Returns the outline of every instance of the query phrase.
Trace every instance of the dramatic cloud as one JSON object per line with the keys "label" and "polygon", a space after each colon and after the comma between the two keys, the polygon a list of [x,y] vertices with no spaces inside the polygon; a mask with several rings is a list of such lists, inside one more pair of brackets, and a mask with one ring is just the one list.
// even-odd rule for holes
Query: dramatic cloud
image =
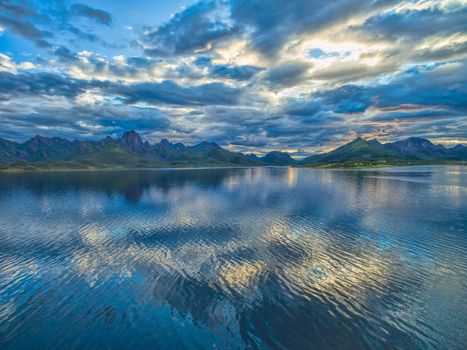
{"label": "dramatic cloud", "polygon": [[75,99],[80,95],[91,89],[99,89],[103,94],[122,99],[125,104],[132,104],[143,102],[153,105],[164,104],[170,104],[182,106],[199,105],[234,105],[239,103],[242,91],[225,85],[221,83],[213,83],[187,87],[183,87],[171,81],[165,81],[157,83],[124,84],[94,80],[81,80],[50,73],[29,73],[15,74],[7,72],[0,72],[0,100],[8,100],[18,96],[31,97],[35,96],[60,97]]}
{"label": "dramatic cloud", "polygon": [[231,0],[233,17],[240,23],[253,29],[253,34],[250,39],[252,47],[267,55],[274,55],[287,43],[296,39],[299,35],[318,31],[335,24],[345,21],[352,16],[358,15],[362,12],[368,12],[389,6],[397,1],[387,0],[368,1],[350,0],[338,0],[334,1],[318,0],[314,1],[304,0],[289,1],[285,0]]}
{"label": "dramatic cloud", "polygon": [[112,85],[111,92],[124,97],[125,103],[129,104],[139,102],[145,102],[153,104],[162,103],[173,104],[182,106],[199,105],[234,105],[239,102],[241,91],[237,89],[231,88],[221,83],[212,83],[189,87],[182,87],[171,81],[165,81],[161,83],[145,83],[130,85]]}
{"label": "dramatic cloud", "polygon": [[215,42],[225,39],[237,32],[237,28],[232,24],[227,23],[220,18],[221,14],[217,12],[218,6],[215,1],[200,1],[177,14],[167,23],[154,29],[149,28],[143,33],[142,42],[146,53],[152,55],[161,56],[185,54],[209,50]]}
{"label": "dramatic cloud", "polygon": [[357,136],[376,137],[389,141],[410,136],[419,136],[450,144],[467,141],[467,28],[465,24],[467,5],[464,0],[335,0],[220,0],[180,1],[184,6],[169,2],[159,5],[126,1],[115,2],[110,8],[97,8],[89,1],[0,1],[0,136],[20,140],[36,134],[91,138],[120,134],[125,129],[139,129],[150,140],[167,138],[177,142],[194,143],[204,140],[216,142],[232,150],[255,152],[266,150],[286,150],[300,156],[328,149]]}

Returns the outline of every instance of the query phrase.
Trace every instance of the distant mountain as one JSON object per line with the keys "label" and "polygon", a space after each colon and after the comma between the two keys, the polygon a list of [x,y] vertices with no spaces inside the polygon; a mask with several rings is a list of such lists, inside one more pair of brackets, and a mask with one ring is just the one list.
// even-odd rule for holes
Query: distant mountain
{"label": "distant mountain", "polygon": [[324,164],[335,163],[343,163],[347,162],[352,163],[364,161],[369,162],[403,160],[403,157],[396,152],[386,149],[382,144],[375,140],[373,141],[366,141],[361,138],[358,138],[349,143],[339,147],[331,152],[309,157],[302,160],[301,164],[317,163]]}
{"label": "distant mountain", "polygon": [[219,166],[234,166],[259,165],[261,164],[240,153],[231,152],[214,143],[203,142],[193,146],[186,146],[180,143],[172,144],[167,139],[153,145],[143,141],[139,134],[133,130],[124,133],[120,139],[116,139],[109,137],[99,141],[71,141],[57,137],[51,138],[43,137],[38,135],[23,143],[17,143],[0,138],[0,164],[7,166],[16,166],[21,168],[33,166],[43,168],[111,168],[146,167]]}
{"label": "distant mountain", "polygon": [[383,144],[376,140],[366,140],[358,138],[330,152],[311,156],[300,161],[295,160],[286,152],[272,151],[261,157],[251,154],[246,155],[229,151],[212,142],[202,142],[191,147],[180,143],[172,143],[164,139],[154,145],[144,141],[136,131],[131,130],[123,134],[121,138],[107,137],[98,141],[71,141],[57,137],[50,138],[37,135],[22,144],[0,138],[0,164],[3,168],[8,167],[19,169],[82,169],[105,168],[125,168],[227,166],[328,166],[332,167],[349,166],[361,166],[379,164],[426,164],[430,163],[467,162],[467,147],[460,145],[450,148],[434,144],[424,138],[414,138]]}
{"label": "distant mountain", "polygon": [[251,153],[246,155],[246,156],[255,161],[263,165],[274,166],[288,166],[297,164],[299,162],[293,158],[288,153],[279,151],[274,151],[267,153],[264,157],[259,157],[255,154]]}
{"label": "distant mountain", "polygon": [[252,160],[259,162],[260,162],[260,160],[261,158],[257,156],[257,155],[253,153],[250,153],[245,155]]}
{"label": "distant mountain", "polygon": [[310,156],[302,160],[299,164],[309,166],[345,166],[383,164],[443,163],[444,162],[463,162],[467,161],[467,147],[460,145],[450,148],[446,148],[441,145],[435,145],[426,139],[420,138],[411,138],[401,141],[383,144],[376,140],[372,140],[366,141],[360,137],[327,153]]}
{"label": "distant mountain", "polygon": [[412,158],[418,160],[436,160],[440,159],[451,160],[449,159],[457,160],[455,159],[462,160],[462,153],[464,153],[464,158],[467,148],[461,145],[458,145],[453,148],[446,148],[441,145],[435,145],[426,139],[413,137],[405,140],[386,144],[387,148],[403,154],[408,158]]}
{"label": "distant mountain", "polygon": [[284,152],[277,151],[273,151],[266,154],[264,157],[260,158],[260,161],[265,164],[270,165],[293,165],[297,163],[297,161],[291,157],[288,153]]}

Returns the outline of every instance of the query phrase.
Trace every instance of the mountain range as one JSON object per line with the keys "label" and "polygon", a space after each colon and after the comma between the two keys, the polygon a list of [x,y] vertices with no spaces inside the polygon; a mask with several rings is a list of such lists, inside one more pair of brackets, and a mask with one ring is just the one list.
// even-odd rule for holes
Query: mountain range
{"label": "mountain range", "polygon": [[286,152],[273,151],[260,158],[256,155],[231,152],[212,142],[202,142],[193,146],[187,146],[181,143],[172,143],[165,139],[154,145],[144,141],[138,133],[132,130],[124,133],[121,138],[107,137],[98,141],[71,141],[57,137],[49,138],[38,135],[23,143],[19,143],[0,138],[0,165],[4,169],[77,169],[118,168],[185,167],[242,166],[266,166],[270,165],[291,166],[365,166],[379,164],[425,164],[432,163],[467,162],[467,147],[460,145],[449,148],[434,144],[426,139],[413,137],[406,140],[383,144],[376,140],[366,140],[358,138],[330,152],[311,156],[301,160],[294,159]]}
{"label": "mountain range", "polygon": [[424,138],[413,137],[400,141],[382,144],[378,140],[374,139],[368,141],[359,137],[354,140],[327,153],[313,155],[304,159],[299,162],[303,165],[314,166],[348,166],[388,164],[388,165],[407,164],[425,164],[459,162],[467,162],[467,147],[460,145],[456,145],[455,147],[447,148],[442,145],[436,145]]}

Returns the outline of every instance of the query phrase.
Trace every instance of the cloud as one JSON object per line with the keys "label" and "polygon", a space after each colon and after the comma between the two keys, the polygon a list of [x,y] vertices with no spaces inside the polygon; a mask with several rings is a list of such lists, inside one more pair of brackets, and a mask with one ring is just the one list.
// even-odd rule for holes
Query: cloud
{"label": "cloud", "polygon": [[40,29],[30,21],[32,17],[37,17],[37,13],[30,8],[21,4],[16,4],[9,1],[0,1],[0,26],[1,26],[22,37],[35,43],[37,47],[45,48],[50,46],[49,42],[45,39],[52,37],[52,33]]}
{"label": "cloud", "polygon": [[144,102],[152,104],[163,103],[186,106],[195,105],[234,105],[238,104],[242,93],[240,89],[231,88],[221,83],[212,83],[188,87],[182,87],[171,81],[164,81],[160,83],[145,83],[129,85],[113,85],[112,92],[118,95],[123,96],[125,103],[129,103]]}
{"label": "cloud", "polygon": [[96,83],[82,82],[77,80],[51,73],[44,72],[36,73],[27,73],[15,74],[7,72],[0,72],[0,100],[7,100],[15,98],[19,96],[60,96],[72,99],[81,93],[83,93],[88,86]]}
{"label": "cloud", "polygon": [[425,109],[421,108],[423,109],[412,111],[406,111],[404,110],[385,113],[386,112],[379,113],[375,116],[370,119],[375,122],[386,121],[399,121],[403,120],[407,121],[434,120],[441,121],[444,119],[448,118],[452,119],[452,117],[457,115],[461,116],[463,115],[453,111],[449,110],[437,109]]}
{"label": "cloud", "polygon": [[44,32],[40,30],[36,27],[30,23],[26,22],[21,22],[12,18],[7,17],[3,16],[0,16],[0,24],[11,30],[14,33],[26,38],[37,40],[51,35],[50,33]]}
{"label": "cloud", "polygon": [[418,41],[424,38],[435,35],[439,37],[449,35],[455,33],[462,33],[466,31],[465,20],[467,16],[467,8],[463,7],[456,8],[450,11],[443,10],[439,4],[437,7],[419,10],[391,11],[376,15],[367,19],[363,25],[359,27],[351,28],[351,30],[356,30],[361,35],[372,40],[384,40],[392,42],[404,40],[411,41]]}
{"label": "cloud", "polygon": [[64,33],[70,33],[80,40],[96,41],[100,40],[102,45],[111,46],[89,31],[89,27],[85,30],[72,24],[73,18],[83,17],[91,19],[98,24],[110,26],[112,23],[112,17],[108,12],[81,4],[75,4],[70,7],[63,3],[59,2],[49,2],[40,3],[20,2],[19,4],[8,0],[2,0],[0,3],[0,26],[4,27],[13,33],[23,38],[32,42],[39,48],[49,48],[53,46],[55,42],[63,42]]}
{"label": "cloud", "polygon": [[311,68],[311,64],[306,62],[286,62],[276,67],[269,69],[264,75],[263,79],[273,87],[285,87],[295,85],[301,82],[305,76],[309,68]]}
{"label": "cloud", "polygon": [[34,16],[35,12],[30,8],[20,3],[14,3],[10,1],[6,0],[2,0],[1,2],[0,0],[0,9],[5,13],[19,17],[28,16]]}
{"label": "cloud", "polygon": [[241,66],[227,65],[213,65],[211,69],[212,75],[216,77],[232,79],[237,80],[248,80],[262,70],[261,68],[249,65]]}
{"label": "cloud", "polygon": [[72,5],[70,9],[70,14],[77,16],[82,16],[91,19],[100,24],[108,26],[112,24],[112,16],[108,12],[98,9],[93,8],[86,5],[77,3]]}
{"label": "cloud", "polygon": [[[115,7],[114,15],[80,3],[56,2],[17,2],[0,0],[0,26],[5,29],[0,35],[17,35],[45,49],[24,53],[12,46],[12,52],[0,55],[0,117],[8,116],[6,130],[15,135],[46,132],[87,137],[115,132],[127,128],[155,130],[154,137],[164,137],[187,143],[209,140],[243,151],[283,149],[299,149],[303,152],[324,147],[356,136],[381,137],[387,140],[420,134],[435,138],[464,137],[467,128],[466,81],[467,38],[463,21],[467,10],[462,2],[449,1],[349,0],[324,1],[294,0],[200,0],[177,12],[163,23],[164,13],[151,16],[152,23],[120,18],[122,11],[130,10],[132,6]],[[109,39],[121,42],[121,50],[107,43]]]}
{"label": "cloud", "polygon": [[231,6],[232,16],[238,24],[250,28],[253,32],[249,39],[252,47],[266,56],[273,57],[285,46],[301,34],[315,32],[338,23],[345,22],[349,17],[387,7],[397,2],[392,0],[363,1],[359,0],[339,0],[333,1],[319,0],[315,1],[303,0],[290,1],[286,0],[231,0]]}
{"label": "cloud", "polygon": [[1,111],[0,120],[3,126],[1,134],[5,137],[23,140],[34,134],[44,134],[48,136],[59,136],[71,139],[80,138],[101,138],[111,135],[119,135],[124,131],[132,129],[138,130],[144,133],[149,131],[153,132],[157,131],[162,132],[168,130],[171,124],[170,119],[167,115],[153,108],[152,109],[129,106],[122,106],[116,107],[106,103],[91,105],[58,105],[53,103],[46,105],[34,104],[33,101],[23,100],[21,106],[15,106],[15,110]]}
{"label": "cloud", "polygon": [[0,72],[7,72],[16,73],[16,66],[15,64],[9,56],[4,54],[0,54]]}
{"label": "cloud", "polygon": [[199,56],[192,62],[196,67],[209,69],[209,74],[213,77],[230,79],[234,80],[245,81],[250,79],[258,73],[265,69],[260,67],[249,65],[243,65],[221,64],[212,64],[212,58],[207,56]]}
{"label": "cloud", "polygon": [[311,78],[315,80],[322,80],[329,83],[334,81],[340,83],[340,84],[352,81],[366,80],[388,72],[394,71],[396,67],[395,63],[390,62],[378,65],[370,65],[358,62],[338,62],[327,67],[315,70],[311,75]]}
{"label": "cloud", "polygon": [[413,104],[431,106],[443,106],[452,108],[467,109],[467,103],[465,99],[467,87],[462,78],[467,74],[466,61],[440,65],[433,67],[418,66],[406,71],[384,84],[377,84],[372,86],[350,85],[345,85],[336,89],[323,92],[315,95],[318,100],[329,108],[338,113],[362,113],[371,106],[384,108],[404,104]]}
{"label": "cloud", "polygon": [[183,87],[169,80],[158,83],[150,83],[126,84],[115,82],[106,82],[102,81],[73,79],[69,77],[51,73],[27,73],[15,74],[7,72],[0,72],[0,99],[6,100],[20,96],[59,96],[74,100],[88,89],[101,89],[104,94],[123,99],[123,103],[130,104],[141,102],[153,105],[162,104],[168,104],[184,106],[197,105],[235,105],[239,103],[243,90],[229,87],[222,83],[213,83]]}
{"label": "cloud", "polygon": [[224,19],[218,11],[219,7],[217,1],[199,1],[173,16],[170,21],[156,28],[148,28],[144,33],[141,39],[146,54],[157,56],[165,56],[186,54],[190,54],[209,50],[218,41],[227,39],[238,32],[238,28]]}

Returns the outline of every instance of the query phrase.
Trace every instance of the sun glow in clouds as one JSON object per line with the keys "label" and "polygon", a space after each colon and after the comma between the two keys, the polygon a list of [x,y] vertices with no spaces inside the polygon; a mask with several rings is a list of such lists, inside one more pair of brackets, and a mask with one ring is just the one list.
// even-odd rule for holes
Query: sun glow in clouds
{"label": "sun glow in clouds", "polygon": [[[379,135],[389,141],[416,135],[445,143],[464,142],[467,136],[466,76],[467,40],[465,17],[467,2],[462,0],[385,2],[340,0],[333,2],[317,0],[276,1],[266,4],[259,0],[253,0],[240,6],[237,0],[222,1],[197,1],[161,7],[159,12],[154,10],[156,5],[139,4],[123,1],[110,8],[55,7],[54,3],[38,1],[12,6],[9,0],[0,4],[0,69],[0,102],[11,107],[0,112],[1,137],[16,135],[17,140],[23,140],[40,131],[53,135],[64,127],[60,124],[44,124],[50,114],[68,120],[67,135],[70,139],[84,134],[94,139],[121,134],[125,128],[133,128],[156,137],[164,135],[188,144],[203,140],[214,141],[231,150],[259,153],[270,150],[299,150],[306,153],[332,148],[356,135]],[[142,118],[141,107],[154,110],[154,119],[165,121],[155,123],[146,114]],[[418,113],[406,111],[399,106],[417,105]],[[102,125],[103,117],[119,121],[112,126]],[[16,122],[19,117],[25,122],[20,131]],[[136,5],[139,15],[137,19],[131,12]],[[156,124],[165,127],[154,130]]]}

